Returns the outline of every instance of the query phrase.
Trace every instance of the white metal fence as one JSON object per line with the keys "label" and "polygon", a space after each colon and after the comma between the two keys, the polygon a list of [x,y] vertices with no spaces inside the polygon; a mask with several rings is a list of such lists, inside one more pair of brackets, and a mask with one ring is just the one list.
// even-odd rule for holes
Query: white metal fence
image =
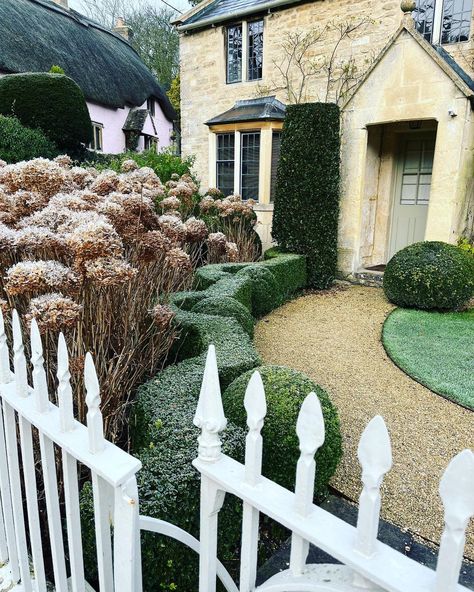
{"label": "white metal fence", "polygon": [[[201,472],[201,540],[199,592],[214,592],[216,588],[216,554],[218,531],[218,514],[227,492],[243,500],[243,513],[240,580],[240,592],[250,592],[256,589],[257,550],[260,512],[265,514],[292,531],[290,563],[289,569],[271,578],[256,590],[270,592],[354,592],[364,590],[396,592],[460,592],[468,589],[458,584],[468,521],[474,514],[474,454],[466,449],[451,461],[440,482],[440,492],[445,512],[445,525],[440,548],[436,572],[414,561],[377,540],[381,502],[380,489],[385,474],[390,470],[392,463],[390,439],[383,419],[379,415],[370,421],[360,439],[358,455],[362,470],[363,489],[360,497],[357,527],[352,526],[313,504],[313,492],[316,467],[313,456],[324,441],[324,422],[318,398],[314,393],[309,394],[302,405],[296,427],[301,452],[296,468],[296,484],[294,493],[261,476],[263,440],[261,434],[266,412],[264,387],[259,373],[255,372],[249,382],[244,401],[249,429],[246,441],[245,465],[222,454],[219,434],[226,426],[221,397],[215,351],[211,345],[194,423],[202,430],[199,439],[199,455],[193,464]],[[339,561],[342,565],[305,565],[310,542]]]}
{"label": "white metal fence", "polygon": [[[260,512],[266,514],[292,531],[290,569],[275,576],[257,589],[278,592],[385,590],[391,592],[459,592],[468,590],[457,584],[462,559],[466,526],[474,511],[474,455],[469,451],[462,452],[450,464],[439,486],[445,509],[445,525],[436,573],[377,541],[381,481],[391,465],[390,441],[383,420],[378,416],[368,424],[359,445],[363,484],[357,529],[312,504],[315,470],[314,454],[324,441],[324,424],[317,395],[311,393],[304,402],[296,427],[302,452],[297,464],[295,494],[261,476],[262,445],[261,431],[266,411],[265,393],[258,371],[249,383],[245,399],[249,428],[244,466],[222,454],[219,434],[227,425],[222,406],[214,347],[209,350],[195,422],[201,430],[198,459],[194,463],[201,474],[201,542],[170,523],[140,515],[136,478],[140,462],[104,439],[99,386],[92,358],[88,353],[85,362],[87,427],[75,420],[67,347],[63,335],[59,336],[57,364],[57,405],[52,402],[48,390],[40,333],[34,319],[31,325],[31,370],[33,386],[28,385],[28,365],[25,355],[19,316],[13,311],[13,369],[12,373],[3,316],[0,312],[0,566],[0,591],[47,592],[47,583],[37,477],[44,491],[49,541],[54,586],[57,592],[86,592],[79,501],[79,468],[90,470],[93,492],[99,592],[141,592],[140,530],[145,530],[174,538],[200,554],[199,592],[215,592],[218,576],[228,592],[250,592],[255,590]],[[227,491],[244,501],[240,579],[239,589],[217,559],[218,514]],[[341,562],[342,566],[306,566],[309,543],[316,545]],[[63,496],[58,491],[58,474],[63,484]]]}

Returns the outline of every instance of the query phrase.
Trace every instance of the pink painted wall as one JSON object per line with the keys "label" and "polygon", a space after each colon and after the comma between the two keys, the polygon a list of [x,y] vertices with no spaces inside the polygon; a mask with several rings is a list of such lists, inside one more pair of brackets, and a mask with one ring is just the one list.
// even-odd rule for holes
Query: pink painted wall
{"label": "pink painted wall", "polygon": [[[125,151],[125,135],[122,129],[127,118],[130,108],[116,109],[105,107],[91,102],[87,102],[91,119],[94,122],[103,125],[103,151],[106,153],[119,153]],[[159,104],[155,100],[155,116],[152,123],[152,116],[148,116],[144,126],[143,133],[150,136],[156,137],[158,141],[158,149],[162,149],[168,147],[171,143],[170,137],[172,133],[173,129],[172,123],[167,120]],[[143,151],[144,145],[144,139],[142,135],[139,142],[138,149]],[[146,108],[145,102],[140,108]]]}
{"label": "pink painted wall", "polygon": [[[87,104],[92,122],[100,123],[103,127],[103,152],[113,154],[122,153],[125,149],[125,135],[122,129],[130,111],[130,107],[115,109],[87,101]],[[143,133],[150,136],[156,137],[158,141],[158,150],[168,147],[171,143],[170,139],[173,129],[172,122],[168,121],[163,112],[158,102],[155,100],[155,117],[153,118],[154,126],[153,126],[150,115],[146,120]],[[138,150],[144,150],[144,136],[139,139]],[[0,77],[7,74],[0,71]],[[146,102],[139,108],[146,108]]]}

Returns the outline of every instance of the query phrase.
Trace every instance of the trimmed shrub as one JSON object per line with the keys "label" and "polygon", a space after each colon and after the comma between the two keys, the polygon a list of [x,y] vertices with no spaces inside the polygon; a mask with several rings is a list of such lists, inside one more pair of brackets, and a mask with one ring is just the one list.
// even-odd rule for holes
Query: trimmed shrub
{"label": "trimmed shrub", "polygon": [[[138,474],[140,514],[170,521],[199,539],[200,476],[191,464],[197,455],[197,439],[199,432],[193,425],[193,418],[202,381],[203,365],[202,361],[189,360],[170,367],[139,389],[132,420],[134,437],[133,446],[136,455],[144,466]],[[154,592],[160,590],[174,590],[178,592],[187,592],[198,589],[198,556],[187,547],[169,538],[149,533],[142,533],[143,592]],[[234,561],[241,530],[241,504],[229,495],[219,516],[219,558],[227,563],[229,569]],[[90,488],[86,488],[81,495],[82,518],[86,537],[84,541],[88,579],[97,577],[92,499]],[[245,434],[243,430],[230,423],[222,435],[223,451],[239,461],[243,460]]]}
{"label": "trimmed shrub", "polygon": [[431,242],[427,241],[414,244],[407,247],[395,254],[386,267],[383,284],[385,293],[388,299],[395,304],[402,307],[423,309],[454,310],[465,304],[474,294],[474,259],[458,247],[450,244],[435,241]]}
{"label": "trimmed shrub", "polygon": [[324,103],[288,105],[283,130],[280,161],[278,167],[272,233],[274,238],[285,251],[300,253],[307,256],[308,285],[315,288],[323,289],[328,287],[334,279],[337,265],[337,240],[339,205],[339,182],[340,178],[339,163],[340,156],[339,109],[336,104]]}
{"label": "trimmed shrub", "polygon": [[92,139],[92,126],[88,110],[82,90],[71,78],[60,74],[43,73],[10,74],[0,78],[0,113],[7,116],[14,115],[27,127],[42,130],[47,137],[61,150],[72,152],[79,150],[82,144],[88,144]]}
{"label": "trimmed shrub", "polygon": [[[221,385],[224,390],[243,373],[250,371],[261,363],[257,352],[248,334],[242,327],[249,324],[255,289],[259,293],[261,278],[276,277],[267,267],[274,261],[255,264],[227,264],[206,266],[196,272],[196,284],[206,288],[192,292],[183,292],[172,295],[170,303],[176,315],[175,321],[180,329],[179,356],[183,361],[162,371],[156,378],[140,388],[134,404],[131,422],[132,450],[142,461],[143,467],[139,475],[139,488],[141,513],[170,521],[198,537],[199,526],[199,477],[190,464],[197,454],[197,430],[191,425],[200,390],[207,349],[211,343],[215,344]],[[142,545],[145,583],[143,592],[150,592],[162,589],[186,592],[197,589],[197,558],[189,549],[171,540],[153,535],[143,534]],[[232,572],[239,544],[241,528],[241,504],[230,495],[219,516],[219,557]],[[245,431],[230,421],[224,433],[224,451],[238,461],[243,458]],[[304,274],[300,273],[305,258],[295,255],[284,255],[282,263],[293,279],[287,281],[288,296],[291,282],[295,291],[304,286]],[[93,536],[93,518],[89,512],[85,525],[89,539]],[[245,267],[261,267],[265,273],[240,274]],[[277,478],[279,468],[273,473],[269,473],[270,478]],[[87,505],[87,497],[84,493],[84,509]]]}
{"label": "trimmed shrub", "polygon": [[[263,459],[263,474],[288,489],[293,489],[297,461],[300,454],[296,428],[296,424],[301,405],[309,392],[315,392],[320,400],[325,422],[325,442],[316,455],[317,469],[315,483],[315,499],[320,500],[327,494],[328,483],[335,471],[342,455],[342,441],[337,411],[326,392],[305,375],[289,368],[276,366],[263,366],[258,368],[264,384],[267,402],[267,414],[262,432],[264,440]],[[244,429],[247,421],[244,405],[245,392],[254,369],[238,378],[228,387],[223,396],[224,407],[226,415],[230,421]]]}
{"label": "trimmed shrub", "polygon": [[283,301],[282,293],[273,273],[267,267],[260,265],[250,265],[239,271],[236,276],[244,276],[249,277],[252,283],[252,312],[257,317],[263,316],[279,306]]}
{"label": "trimmed shrub", "polygon": [[196,304],[191,310],[192,312],[225,317],[231,317],[237,320],[247,334],[253,338],[255,320],[254,319],[246,307],[236,300],[229,297],[215,297],[205,298]]}
{"label": "trimmed shrub", "polygon": [[41,130],[30,129],[23,126],[17,118],[13,117],[5,117],[0,114],[0,159],[5,161],[11,164],[40,157],[47,158],[53,158],[58,155],[58,150],[52,141],[47,138]]}
{"label": "trimmed shrub", "polygon": [[275,247],[265,252],[265,265],[274,275],[283,297],[286,300],[296,292],[296,291],[307,285],[306,257],[295,257],[289,254],[283,253]]}

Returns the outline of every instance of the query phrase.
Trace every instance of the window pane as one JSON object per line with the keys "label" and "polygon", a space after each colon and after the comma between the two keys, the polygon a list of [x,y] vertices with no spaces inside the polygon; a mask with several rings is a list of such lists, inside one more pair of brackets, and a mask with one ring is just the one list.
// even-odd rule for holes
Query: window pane
{"label": "window pane", "polygon": [[271,183],[271,187],[270,202],[273,202],[274,200],[276,185],[277,173],[278,165],[280,158],[280,153],[282,132],[273,132],[272,137],[272,154]]}
{"label": "window pane", "polygon": [[413,14],[417,30],[421,33],[428,42],[431,42],[432,38],[434,15],[436,0],[417,0],[415,10]]}
{"label": "window pane", "polygon": [[234,193],[234,181],[235,159],[235,137],[234,133],[229,133],[225,134],[217,134],[217,154],[216,156],[217,188],[226,196],[230,195]]}
{"label": "window pane", "polygon": [[242,77],[242,25],[227,27],[227,83],[240,82]]}
{"label": "window pane", "polygon": [[241,192],[243,200],[252,199],[258,200],[259,190],[259,175],[260,153],[260,132],[252,132],[250,133],[242,133],[241,138]]}
{"label": "window pane", "polygon": [[454,43],[469,40],[472,6],[472,0],[445,0],[443,7],[442,24],[442,32],[441,39],[442,43]]}
{"label": "window pane", "polygon": [[248,80],[258,80],[262,78],[263,56],[263,21],[248,22]]}

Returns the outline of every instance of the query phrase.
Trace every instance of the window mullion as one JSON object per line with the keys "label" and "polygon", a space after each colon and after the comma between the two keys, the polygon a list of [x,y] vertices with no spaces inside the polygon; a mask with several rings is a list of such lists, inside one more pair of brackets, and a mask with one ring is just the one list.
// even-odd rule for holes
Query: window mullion
{"label": "window mullion", "polygon": [[234,170],[234,194],[241,194],[241,132],[236,130],[235,135]]}
{"label": "window mullion", "polygon": [[431,41],[434,46],[440,44],[441,35],[442,17],[444,0],[435,0],[434,15],[432,35],[432,39]]}
{"label": "window mullion", "polygon": [[242,81],[248,81],[248,73],[249,51],[248,26],[248,22],[243,20],[242,25]]}

